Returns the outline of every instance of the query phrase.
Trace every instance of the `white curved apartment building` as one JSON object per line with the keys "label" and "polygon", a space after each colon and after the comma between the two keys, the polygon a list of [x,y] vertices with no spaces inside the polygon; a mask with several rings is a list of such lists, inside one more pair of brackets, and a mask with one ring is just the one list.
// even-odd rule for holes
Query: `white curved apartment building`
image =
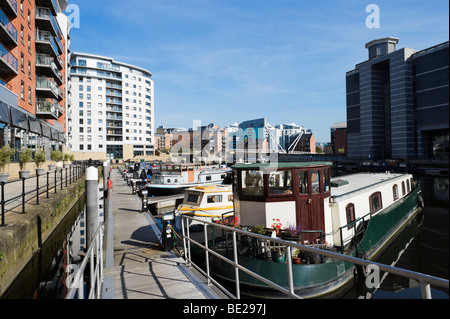
{"label": "white curved apartment building", "polygon": [[116,61],[112,58],[90,54],[74,52],[71,56],[71,106],[69,110],[68,121],[69,132],[68,137],[68,147],[75,155],[76,159],[83,160],[91,158],[96,159],[126,160],[135,156],[148,156],[154,154],[154,85],[151,72],[139,67]]}

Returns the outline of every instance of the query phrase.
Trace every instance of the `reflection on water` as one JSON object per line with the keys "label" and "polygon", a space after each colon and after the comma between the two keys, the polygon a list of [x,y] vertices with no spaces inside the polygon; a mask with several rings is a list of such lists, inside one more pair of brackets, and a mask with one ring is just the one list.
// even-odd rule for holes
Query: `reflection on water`
{"label": "reflection on water", "polygon": [[[449,279],[449,182],[449,178],[418,176],[422,189],[425,205],[421,214],[416,218],[412,222],[399,237],[377,261],[389,265],[393,264],[397,267],[442,278]],[[360,296],[376,299],[418,299],[422,298],[420,285],[417,281],[393,275],[382,275],[383,280],[379,288],[375,291],[367,291],[362,279],[356,286],[345,298],[363,298]],[[432,299],[449,299],[448,290],[431,288]]]}

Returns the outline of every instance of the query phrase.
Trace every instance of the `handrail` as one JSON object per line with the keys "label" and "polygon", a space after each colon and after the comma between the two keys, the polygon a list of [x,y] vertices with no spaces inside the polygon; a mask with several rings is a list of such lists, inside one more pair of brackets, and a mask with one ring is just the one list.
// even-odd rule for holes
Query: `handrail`
{"label": "handrail", "polygon": [[[294,293],[291,254],[291,249],[285,249],[287,256],[287,271],[289,278],[289,289],[284,288],[269,280],[245,268],[238,264],[236,234],[239,233],[252,237],[278,243],[283,246],[297,248],[306,251],[362,266],[377,266],[379,270],[400,276],[419,281],[422,289],[422,297],[425,299],[431,299],[431,294],[430,285],[449,289],[449,280],[387,265],[354,257],[312,247],[262,235],[227,226],[201,220],[181,214],[182,236],[184,249],[187,266],[193,266],[207,277],[209,282],[210,281],[217,285],[233,298],[240,298],[239,280],[238,271],[243,271],[257,279],[282,292],[291,298],[302,298]],[[212,254],[235,267],[236,275],[236,296],[233,295],[212,278],[209,272],[209,261],[208,254]],[[221,228],[233,233],[233,240],[234,260],[231,260],[219,254],[208,247],[207,235],[207,226],[212,226]],[[187,237],[185,233],[184,223],[187,218],[204,225],[205,235],[205,243],[204,245],[190,238],[189,231],[189,227],[187,227]],[[186,241],[194,244],[207,252],[206,265],[206,272],[192,262],[191,255],[190,245],[187,246]]]}
{"label": "handrail", "polygon": [[[5,214],[12,211],[22,205],[22,213],[25,213],[25,204],[31,200],[36,198],[36,205],[39,205],[39,196],[46,193],[46,197],[49,198],[50,191],[53,193],[57,193],[58,185],[62,191],[64,183],[66,187],[74,182],[83,176],[84,167],[80,165],[72,165],[72,166],[64,168],[60,170],[48,171],[40,176],[36,175],[20,179],[5,182],[1,181],[0,184],[0,204],[1,208],[0,213],[0,227],[5,226]],[[21,182],[21,191],[17,191],[13,189],[13,184]],[[25,182],[36,179],[35,183],[31,184],[33,188],[30,189],[30,183]],[[8,185],[8,194],[5,194],[5,186]],[[43,183],[38,182],[41,176]],[[57,175],[58,171],[60,172],[58,177]]]}
{"label": "handrail", "polygon": [[101,222],[97,228],[93,236],[93,240],[86,253],[86,255],[73,278],[73,282],[68,282],[69,290],[65,299],[74,299],[77,292],[78,292],[77,299],[84,299],[84,271],[90,260],[90,289],[87,298],[90,299],[100,299],[101,295],[101,284],[103,281],[103,253],[102,249],[103,245],[103,222]]}

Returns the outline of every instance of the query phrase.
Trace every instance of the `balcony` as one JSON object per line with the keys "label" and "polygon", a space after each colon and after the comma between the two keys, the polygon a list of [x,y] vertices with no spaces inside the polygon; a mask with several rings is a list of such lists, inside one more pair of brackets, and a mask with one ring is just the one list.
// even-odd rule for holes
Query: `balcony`
{"label": "balcony", "polygon": [[56,1],[57,0],[36,0],[36,4],[37,6],[42,7],[49,8],[54,16],[55,15],[56,15],[58,11],[58,7]]}
{"label": "balcony", "polygon": [[63,82],[63,78],[61,73],[57,67],[54,62],[54,58],[52,56],[43,54],[36,54],[36,71],[48,77],[54,77],[60,86]]}
{"label": "balcony", "polygon": [[106,99],[106,103],[109,104],[120,104],[120,105],[122,104],[122,100],[117,98],[111,98],[107,97]]}
{"label": "balcony", "polygon": [[[59,55],[59,49],[55,41],[55,39],[49,31],[36,31],[36,46],[41,52],[52,56],[56,58],[60,58]],[[62,66],[62,61],[61,63],[61,68]]]}
{"label": "balcony", "polygon": [[117,112],[122,113],[123,109],[122,111],[122,107],[106,107],[106,111],[109,112]]}
{"label": "balcony", "polygon": [[18,37],[17,30],[13,25],[10,20],[7,16],[3,11],[4,10],[0,9],[0,41],[5,45],[11,45],[16,46],[18,45],[17,38]]}
{"label": "balcony", "polygon": [[36,105],[36,116],[40,118],[49,119],[56,119],[56,121],[59,117],[59,109],[62,109],[58,102],[54,100],[37,100]]}
{"label": "balcony", "polygon": [[11,52],[4,47],[0,41],[0,74],[3,75],[17,75],[18,73],[18,61]]}
{"label": "balcony", "polygon": [[50,9],[47,8],[37,7],[36,6],[35,17],[36,24],[41,30],[50,31],[53,36],[57,37],[61,33],[55,18],[51,13]]}
{"label": "balcony", "polygon": [[122,95],[121,91],[109,90],[107,89],[106,91],[106,95],[109,96],[113,96],[122,97]]}
{"label": "balcony", "polygon": [[36,93],[37,93],[41,96],[48,97],[46,98],[51,98],[60,99],[60,96],[62,92],[62,90],[58,87],[53,78],[37,77],[36,78]]}
{"label": "balcony", "polygon": [[0,9],[4,11],[4,13],[12,18],[18,17],[17,16],[17,1],[15,0],[8,0],[4,1],[0,1]]}

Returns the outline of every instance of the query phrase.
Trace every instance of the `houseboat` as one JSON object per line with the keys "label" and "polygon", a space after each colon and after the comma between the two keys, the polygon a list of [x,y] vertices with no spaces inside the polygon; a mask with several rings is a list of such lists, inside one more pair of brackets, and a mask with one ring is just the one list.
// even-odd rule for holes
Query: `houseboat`
{"label": "houseboat", "polygon": [[[234,215],[232,186],[225,184],[210,184],[208,185],[191,187],[185,190],[183,203],[179,205],[175,211],[176,225],[178,229],[181,229],[180,220],[180,215],[192,216],[199,220],[205,220],[209,222],[214,220],[223,219]],[[191,225],[196,223],[190,223]]]}
{"label": "houseboat", "polygon": [[149,194],[175,194],[183,193],[186,188],[211,184],[218,184],[223,183],[224,180],[231,172],[230,168],[224,167],[203,167],[199,164],[161,164],[159,172],[155,173],[147,182],[145,186],[149,192]]}
{"label": "houseboat", "polygon": [[[240,164],[232,167],[234,212],[240,225],[253,229],[257,227],[267,230],[276,229],[283,239],[289,229],[294,230],[295,235],[290,234],[288,240],[369,260],[374,260],[422,209],[423,202],[419,185],[410,174],[390,173],[361,173],[330,179],[330,162],[297,162],[299,163],[257,164]],[[304,298],[319,298],[337,294],[352,283],[356,270],[353,263],[322,257],[318,254],[310,254],[299,252],[300,264],[292,264],[294,292]],[[273,258],[275,250],[266,249],[265,253],[261,253],[260,244],[270,248],[270,236],[267,241],[239,240],[239,264],[287,289],[289,288],[286,263]],[[241,293],[251,296],[265,297],[276,296],[276,291],[245,272],[241,272],[239,278]],[[210,253],[210,272],[226,283],[234,285],[233,280],[235,271],[234,267]],[[229,244],[221,245],[219,238],[215,238],[211,245],[218,253],[233,259],[233,249],[229,249]]]}

